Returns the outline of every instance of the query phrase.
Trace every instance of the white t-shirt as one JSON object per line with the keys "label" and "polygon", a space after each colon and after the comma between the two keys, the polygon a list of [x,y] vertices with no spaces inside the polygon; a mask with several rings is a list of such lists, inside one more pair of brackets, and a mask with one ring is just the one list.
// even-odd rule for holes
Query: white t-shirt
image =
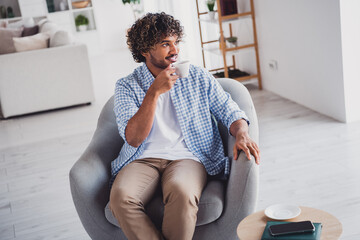
{"label": "white t-shirt", "polygon": [[191,153],[187,147],[178,121],[173,103],[170,96],[170,92],[169,91],[160,95],[157,104],[153,125],[146,142],[144,150],[142,154],[139,158],[158,158],[170,160],[187,159],[192,159],[199,162],[201,161]]}

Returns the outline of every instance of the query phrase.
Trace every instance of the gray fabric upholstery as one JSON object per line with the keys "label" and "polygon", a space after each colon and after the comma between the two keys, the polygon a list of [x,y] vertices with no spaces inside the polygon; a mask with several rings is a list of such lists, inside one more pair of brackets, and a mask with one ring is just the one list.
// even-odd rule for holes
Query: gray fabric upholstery
{"label": "gray fabric upholstery", "polygon": [[[98,125],[90,144],[78,161],[73,166],[70,172],[70,186],[75,206],[84,227],[92,239],[97,240],[126,239],[123,233],[110,213],[106,208],[109,198],[110,162],[117,157],[123,142],[118,133],[113,110],[113,96],[105,105],[99,117]],[[236,161],[232,160],[231,172],[228,181],[213,180],[209,181],[200,200],[197,226],[193,239],[224,240],[236,239],[236,229],[239,222],[244,218],[255,211],[258,193],[258,166],[252,161],[247,160],[245,154],[241,153]],[[249,133],[252,139],[258,142],[258,125],[257,118],[250,94],[242,84],[231,79],[218,79],[225,91],[229,92],[234,100],[246,113],[250,120]],[[163,208],[160,193],[146,206],[146,210],[158,227],[161,226]],[[219,123],[219,127],[226,152],[232,157],[232,149],[235,139],[229,135],[225,127]]]}

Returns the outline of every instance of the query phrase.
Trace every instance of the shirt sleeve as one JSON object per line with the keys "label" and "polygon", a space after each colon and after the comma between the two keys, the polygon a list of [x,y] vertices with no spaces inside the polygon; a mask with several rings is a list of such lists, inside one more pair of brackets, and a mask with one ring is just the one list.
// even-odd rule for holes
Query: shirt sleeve
{"label": "shirt sleeve", "polygon": [[233,101],[229,93],[225,92],[217,80],[206,70],[207,79],[209,80],[209,86],[208,91],[210,111],[214,116],[216,120],[221,122],[225,126],[226,126],[230,134],[230,126],[234,121],[242,119],[246,120],[248,124],[250,124],[249,120],[244,111],[240,109],[236,102]]}
{"label": "shirt sleeve", "polygon": [[133,117],[138,110],[139,108],[136,101],[136,97],[135,94],[128,85],[124,84],[124,79],[120,79],[116,84],[115,90],[114,101],[114,112],[116,117],[116,121],[118,126],[118,130],[120,135],[124,140],[127,144],[128,143],[125,136],[125,130],[129,120]]}

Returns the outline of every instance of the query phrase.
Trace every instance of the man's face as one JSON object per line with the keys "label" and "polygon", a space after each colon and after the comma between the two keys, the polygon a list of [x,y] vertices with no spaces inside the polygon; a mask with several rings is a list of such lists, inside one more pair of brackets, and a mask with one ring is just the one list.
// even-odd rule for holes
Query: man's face
{"label": "man's face", "polygon": [[155,68],[159,70],[165,69],[167,67],[171,64],[176,62],[177,60],[178,55],[179,51],[179,40],[177,36],[169,36],[165,38],[161,41],[161,42],[155,45],[154,49],[152,49],[148,52],[143,54],[143,55],[146,59],[146,63],[149,68]]}

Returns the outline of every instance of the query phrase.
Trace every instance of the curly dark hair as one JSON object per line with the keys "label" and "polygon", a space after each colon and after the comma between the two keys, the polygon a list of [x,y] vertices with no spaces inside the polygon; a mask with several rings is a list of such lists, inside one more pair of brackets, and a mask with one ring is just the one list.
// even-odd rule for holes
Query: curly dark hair
{"label": "curly dark hair", "polygon": [[167,14],[163,12],[159,13],[148,13],[143,17],[137,20],[127,32],[127,44],[130,50],[135,61],[139,63],[146,60],[142,53],[146,53],[153,49],[155,45],[161,42],[165,37],[176,35],[180,41],[184,35],[183,31],[183,27],[181,26],[179,21],[174,19],[174,17]]}

